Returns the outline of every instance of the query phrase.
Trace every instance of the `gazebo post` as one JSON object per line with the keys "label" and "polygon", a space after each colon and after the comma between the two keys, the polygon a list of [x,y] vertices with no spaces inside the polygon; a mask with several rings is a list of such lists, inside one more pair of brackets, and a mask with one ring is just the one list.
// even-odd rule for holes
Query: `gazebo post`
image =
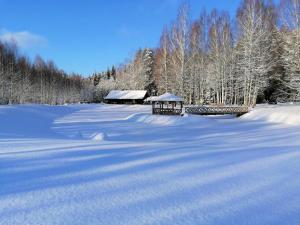
{"label": "gazebo post", "polygon": [[180,102],[181,108],[181,113],[184,113],[182,112],[183,110],[183,102]]}
{"label": "gazebo post", "polygon": [[155,114],[155,101],[152,101],[152,114]]}

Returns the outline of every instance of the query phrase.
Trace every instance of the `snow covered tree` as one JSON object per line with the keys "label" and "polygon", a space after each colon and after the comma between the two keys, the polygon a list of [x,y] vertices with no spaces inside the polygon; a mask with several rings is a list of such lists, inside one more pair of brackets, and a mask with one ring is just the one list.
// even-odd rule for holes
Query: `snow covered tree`
{"label": "snow covered tree", "polygon": [[200,16],[200,18],[195,21],[191,26],[189,34],[189,59],[187,67],[188,67],[189,78],[188,79],[188,100],[189,104],[203,104],[206,100],[207,91],[208,87],[207,78],[208,61],[207,46],[207,16],[205,11],[203,11]]}
{"label": "snow covered tree", "polygon": [[290,95],[295,100],[299,94],[299,21],[299,0],[282,0],[279,11],[283,16],[281,22],[277,23],[277,14],[275,6],[271,0],[243,0],[238,10],[236,23],[232,23],[228,13],[214,10],[208,15],[204,10],[196,21],[189,21],[189,4],[182,4],[179,9],[177,18],[171,26],[163,28],[159,46],[156,50],[146,49],[139,49],[133,58],[123,65],[119,66],[115,77],[117,89],[146,89],[150,92],[157,88],[160,94],[168,91],[183,97],[188,104],[243,104],[251,107],[258,102],[284,100]]}
{"label": "snow covered tree", "polygon": [[52,104],[63,104],[69,102],[79,102],[81,99],[81,90],[86,87],[83,84],[84,79],[80,76],[76,75],[68,75],[64,72],[56,67],[52,61],[46,62],[40,57],[37,57],[35,63],[33,64],[24,56],[19,55],[17,46],[14,44],[4,44],[0,43],[0,104],[18,104],[29,103]]}
{"label": "snow covered tree", "polygon": [[174,74],[175,78],[175,82],[176,94],[178,94],[186,99],[188,98],[186,91],[188,77],[187,70],[188,55],[189,37],[189,29],[190,25],[189,14],[189,4],[183,4],[179,9],[179,11],[176,22],[172,26],[170,42],[170,55],[171,53],[170,61],[172,69],[172,73]]}
{"label": "snow covered tree", "polygon": [[170,71],[170,41],[169,32],[167,27],[166,26],[163,30],[160,40],[160,43],[159,47],[156,52],[154,59],[155,60],[154,65],[154,79],[158,87],[158,91],[162,94],[166,92],[172,91],[172,83]]}
{"label": "snow covered tree", "polygon": [[144,90],[147,90],[149,94],[157,92],[156,91],[156,86],[154,80],[154,54],[153,50],[147,48],[143,50],[142,61],[143,70],[141,75],[143,76],[144,84]]}
{"label": "snow covered tree", "polygon": [[111,72],[111,76],[115,81],[116,77],[116,71],[115,66],[112,66]]}
{"label": "snow covered tree", "polygon": [[231,81],[233,73],[233,36],[232,34],[229,15],[225,13],[220,14],[219,15],[217,11],[213,11],[210,18],[209,39],[209,55],[210,63],[209,76],[213,93],[214,102],[223,105],[229,102],[232,102],[232,95],[230,99],[229,94],[233,92],[230,89],[232,88]]}
{"label": "snow covered tree", "polygon": [[268,74],[273,64],[271,51],[272,27],[272,20],[270,20],[273,16],[269,6],[262,0],[243,0],[243,1],[238,11],[237,19],[238,23],[238,35],[239,39],[237,45],[237,72],[240,77],[240,83],[243,94],[243,105],[252,106],[256,104],[258,94],[266,87],[268,79]]}
{"label": "snow covered tree", "polygon": [[282,58],[283,50],[283,43],[282,34],[280,30],[276,27],[274,27],[272,34],[271,52],[273,64],[269,72],[268,77],[268,81],[267,86],[264,91],[263,96],[259,96],[261,101],[264,99],[265,101],[269,102],[286,101],[286,100],[288,96],[288,88],[285,81],[285,75],[286,75]]}
{"label": "snow covered tree", "polygon": [[285,81],[287,85],[291,100],[300,100],[300,0],[282,0],[280,6],[281,20],[284,27],[282,32],[283,46],[283,50],[282,59],[286,73]]}

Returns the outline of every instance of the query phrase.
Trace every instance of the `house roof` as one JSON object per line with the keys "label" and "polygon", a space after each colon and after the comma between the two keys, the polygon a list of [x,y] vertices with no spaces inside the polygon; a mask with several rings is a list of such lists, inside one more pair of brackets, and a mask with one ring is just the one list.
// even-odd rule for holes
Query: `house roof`
{"label": "house roof", "polygon": [[117,100],[115,99],[126,100],[133,100],[144,99],[147,93],[147,91],[143,90],[127,90],[123,91],[119,90],[113,90],[109,92],[109,94],[104,98],[106,99],[110,99]]}
{"label": "house roof", "polygon": [[161,101],[178,102],[182,102],[183,100],[182,98],[173,94],[169,93],[166,93],[160,96],[154,96],[150,97],[145,100],[146,102]]}

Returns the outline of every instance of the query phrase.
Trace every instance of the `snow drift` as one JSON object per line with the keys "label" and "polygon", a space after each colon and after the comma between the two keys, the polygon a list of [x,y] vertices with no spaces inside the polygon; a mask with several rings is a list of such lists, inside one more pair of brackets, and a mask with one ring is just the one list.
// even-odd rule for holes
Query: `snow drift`
{"label": "snow drift", "polygon": [[258,120],[267,122],[272,123],[279,123],[287,125],[300,126],[300,106],[298,105],[278,105],[274,106],[264,105],[260,105],[249,113],[245,115],[242,117],[243,119],[254,120]]}
{"label": "snow drift", "polygon": [[132,115],[125,119],[131,122],[142,123],[154,125],[167,126],[184,124],[182,123],[184,122],[182,118],[177,116],[164,116],[152,115],[145,113],[138,113]]}

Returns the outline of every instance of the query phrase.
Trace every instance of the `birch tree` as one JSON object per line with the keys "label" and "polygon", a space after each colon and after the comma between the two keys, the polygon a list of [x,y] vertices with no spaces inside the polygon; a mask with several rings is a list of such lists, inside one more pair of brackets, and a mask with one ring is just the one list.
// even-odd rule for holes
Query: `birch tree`
{"label": "birch tree", "polygon": [[183,4],[179,9],[178,17],[175,23],[173,24],[171,34],[171,58],[170,56],[172,67],[172,72],[175,76],[175,83],[176,93],[182,96],[187,100],[187,96],[185,90],[187,78],[187,64],[188,60],[189,30],[189,4]]}
{"label": "birch tree", "polygon": [[158,91],[162,94],[166,92],[173,92],[174,90],[172,86],[172,77],[170,71],[170,36],[169,31],[167,27],[164,27],[160,40],[160,44],[156,52],[154,74],[155,72],[155,80],[157,84],[158,88]]}
{"label": "birch tree", "polygon": [[244,0],[241,5],[238,11],[237,22],[238,20],[238,35],[239,39],[237,49],[238,49],[237,56],[237,69],[238,73],[241,77],[241,85],[243,92],[243,105],[252,106],[256,104],[258,93],[266,87],[268,78],[268,73],[272,65],[271,46],[271,23],[269,19],[271,15],[268,7],[263,0]]}
{"label": "birch tree", "polygon": [[210,18],[209,41],[209,51],[210,67],[209,74],[211,82],[212,89],[214,93],[214,102],[223,105],[232,100],[228,95],[233,92],[231,91],[232,85],[231,81],[233,72],[233,40],[229,15],[226,13],[219,14],[217,11],[213,11]]}
{"label": "birch tree", "polygon": [[207,79],[208,65],[207,67],[208,62],[207,47],[207,16],[205,11],[203,11],[198,19],[191,25],[189,45],[189,55],[190,53],[188,64],[189,75],[190,75],[188,82],[189,94],[188,98],[189,104],[203,104],[206,100],[207,91],[208,87]]}

